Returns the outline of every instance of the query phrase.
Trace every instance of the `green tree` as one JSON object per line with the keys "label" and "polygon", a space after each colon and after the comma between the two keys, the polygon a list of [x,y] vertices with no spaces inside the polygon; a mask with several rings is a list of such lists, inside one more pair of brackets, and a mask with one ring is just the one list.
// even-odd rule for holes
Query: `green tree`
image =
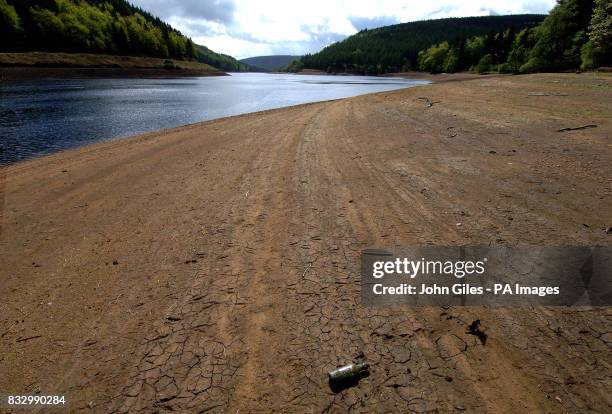
{"label": "green tree", "polygon": [[192,41],[159,19],[123,0],[0,0],[0,12],[2,40],[1,50],[28,51],[32,50],[51,51],[123,54],[192,59],[198,54]]}
{"label": "green tree", "polygon": [[484,37],[473,37],[468,39],[467,38],[465,49],[465,67],[470,68],[478,64],[479,60],[481,59],[484,54],[485,50],[484,44],[485,40]]}
{"label": "green tree", "polygon": [[2,36],[3,42],[2,50],[13,50],[18,46],[17,43],[21,34],[21,21],[14,7],[10,5],[4,0],[0,0],[0,36]]}
{"label": "green tree", "polygon": [[443,65],[443,71],[447,73],[453,73],[457,71],[459,67],[459,51],[453,47],[448,50]]}
{"label": "green tree", "polygon": [[586,40],[586,34],[594,5],[593,0],[560,0],[557,4],[536,30],[536,42],[530,53],[530,57],[527,63],[521,69],[525,71],[546,70],[556,70],[571,69],[579,67],[581,59],[581,49]]}
{"label": "green tree", "polygon": [[507,64],[508,71],[514,73],[519,73],[521,68],[527,61],[529,57],[529,54],[535,43],[535,32],[533,28],[525,28],[516,37],[513,43],[512,48],[508,57]]}
{"label": "green tree", "polygon": [[64,24],[54,13],[47,9],[41,9],[37,7],[30,8],[30,14],[35,26],[36,34],[41,40],[41,44],[52,50],[58,50],[52,46],[62,44],[64,35]]}
{"label": "green tree", "polygon": [[[432,71],[442,71],[449,68],[456,70],[461,70],[476,65],[483,55],[481,52],[475,53],[473,61],[468,57],[465,39],[490,34],[491,53],[505,60],[510,48],[505,46],[504,42],[512,43],[510,34],[505,36],[506,31],[514,26],[519,30],[543,20],[543,16],[535,15],[521,15],[519,16],[494,16],[440,19],[398,24],[360,32],[325,48],[316,54],[304,56],[301,60],[304,67],[336,72],[377,73],[401,70],[409,67],[418,68],[422,63],[425,67],[430,66]],[[456,65],[454,51],[446,66],[444,61],[433,64],[435,59],[431,54],[434,50],[427,52],[428,48],[448,42],[450,48],[456,49],[458,55]],[[478,45],[484,47],[483,43]]]}
{"label": "green tree", "polygon": [[582,47],[581,54],[582,61],[581,68],[586,69],[590,69],[595,68],[601,65],[608,65],[612,64],[612,2],[609,0],[595,0],[595,4],[588,30],[588,42]]}
{"label": "green tree", "polygon": [[487,54],[481,58],[478,63],[477,68],[478,73],[483,74],[495,70],[494,67],[494,58],[492,54]]}
{"label": "green tree", "polygon": [[424,51],[419,52],[418,57],[419,65],[419,69],[423,71],[428,71],[432,73],[439,73],[443,71],[445,62],[450,48],[449,43],[445,41],[439,44],[431,46],[431,47]]}

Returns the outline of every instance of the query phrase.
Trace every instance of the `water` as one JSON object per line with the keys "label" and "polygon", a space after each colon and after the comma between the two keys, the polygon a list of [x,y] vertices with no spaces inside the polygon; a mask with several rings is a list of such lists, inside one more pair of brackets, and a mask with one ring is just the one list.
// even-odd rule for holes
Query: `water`
{"label": "water", "polygon": [[393,78],[380,78],[376,77],[239,73],[231,76],[171,79],[98,79],[16,82],[3,82],[0,87],[0,165],[101,141],[223,117],[311,102],[348,97],[368,93],[393,90],[419,85],[428,82]]}

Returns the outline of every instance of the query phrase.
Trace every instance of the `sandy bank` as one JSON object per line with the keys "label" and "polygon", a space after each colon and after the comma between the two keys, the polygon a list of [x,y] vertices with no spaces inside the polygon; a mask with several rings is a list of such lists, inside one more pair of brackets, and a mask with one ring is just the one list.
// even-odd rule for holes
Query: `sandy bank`
{"label": "sandy bank", "polygon": [[34,52],[27,53],[0,53],[0,81],[17,80],[92,78],[161,78],[226,75],[225,73],[205,64],[193,61],[169,60],[158,58],[108,55]]}
{"label": "sandy bank", "polygon": [[[0,168],[0,199],[3,203],[0,239],[0,390],[14,394],[67,394],[71,412],[186,411],[214,410],[221,412],[391,411],[490,412],[606,412],[609,407],[609,310],[438,308],[421,309],[365,308],[359,304],[359,253],[363,247],[426,244],[612,244],[606,228],[612,225],[611,76],[554,74],[481,79],[439,84],[227,118],[73,150]],[[371,376],[340,395],[330,392],[325,372],[364,354],[372,365]],[[485,346],[465,332],[466,324],[479,318],[490,336]],[[564,132],[558,129],[596,123],[597,128]]]}
{"label": "sandy bank", "polygon": [[169,78],[188,77],[211,76],[227,76],[225,72],[217,71],[190,69],[172,69],[174,70],[145,68],[133,69],[111,68],[55,68],[33,67],[0,67],[0,81],[28,80],[63,79],[113,78]]}

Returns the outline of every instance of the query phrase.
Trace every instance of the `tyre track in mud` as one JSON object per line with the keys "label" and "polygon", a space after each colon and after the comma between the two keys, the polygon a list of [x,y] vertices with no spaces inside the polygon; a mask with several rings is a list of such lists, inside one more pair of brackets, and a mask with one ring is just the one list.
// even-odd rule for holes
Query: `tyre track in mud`
{"label": "tyre track in mud", "polygon": [[[202,258],[209,266],[199,271],[189,292],[168,316],[154,338],[148,338],[143,348],[135,384],[128,384],[119,402],[118,412],[147,410],[152,408],[172,410],[215,410],[235,404],[245,407],[252,398],[263,377],[270,376],[260,358],[261,349],[269,344],[272,327],[278,328],[280,313],[274,292],[282,287],[278,266],[281,258],[275,251],[275,244],[282,233],[282,218],[274,214],[272,221],[268,217],[270,211],[284,211],[282,177],[277,171],[285,171],[288,163],[287,149],[296,141],[296,134],[292,130],[293,123],[307,123],[311,115],[306,112],[287,124],[286,133],[275,131],[274,140],[267,138],[254,143],[251,162],[234,178],[233,197],[223,201],[224,209],[216,219],[222,226],[218,229],[219,241]],[[277,280],[270,280],[272,274]]]}

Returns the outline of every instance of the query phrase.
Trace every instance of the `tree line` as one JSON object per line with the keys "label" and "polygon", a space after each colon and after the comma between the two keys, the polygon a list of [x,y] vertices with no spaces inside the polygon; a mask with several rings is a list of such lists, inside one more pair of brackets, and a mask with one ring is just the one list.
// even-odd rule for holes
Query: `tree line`
{"label": "tree line", "polygon": [[486,36],[476,36],[453,43],[446,41],[434,45],[420,52],[418,56],[418,70],[435,73],[444,72],[449,73],[466,70],[472,70],[481,73],[491,72],[524,73],[539,71],[587,70],[612,64],[612,3],[608,0],[561,0],[541,24],[523,29],[517,33],[514,27],[498,32],[491,31]]}
{"label": "tree line", "polygon": [[335,43],[314,54],[307,54],[298,61],[293,63],[291,69],[309,68],[332,72],[344,72],[370,74],[417,70],[419,52],[433,45],[447,41],[453,45],[471,37],[485,35],[491,31],[498,32],[513,26],[519,30],[538,23],[544,19],[545,15],[512,15],[510,16],[490,16],[437,19],[405,23],[373,29],[365,29],[341,42]]}
{"label": "tree line", "polygon": [[0,51],[5,52],[47,51],[54,52],[97,53],[183,59],[190,60],[196,57],[197,52],[194,42],[158,18],[124,0],[0,0],[0,34],[3,40],[0,44]]}
{"label": "tree line", "polygon": [[305,68],[322,70],[332,73],[344,72],[362,74],[375,74],[413,70],[428,71],[433,73],[472,70],[483,73],[492,71],[521,73],[537,71],[553,71],[595,68],[612,64],[612,2],[608,0],[559,0],[548,16],[530,15],[474,17],[435,20],[407,23],[362,31],[315,54],[308,54],[288,65],[287,70],[298,71]]}

